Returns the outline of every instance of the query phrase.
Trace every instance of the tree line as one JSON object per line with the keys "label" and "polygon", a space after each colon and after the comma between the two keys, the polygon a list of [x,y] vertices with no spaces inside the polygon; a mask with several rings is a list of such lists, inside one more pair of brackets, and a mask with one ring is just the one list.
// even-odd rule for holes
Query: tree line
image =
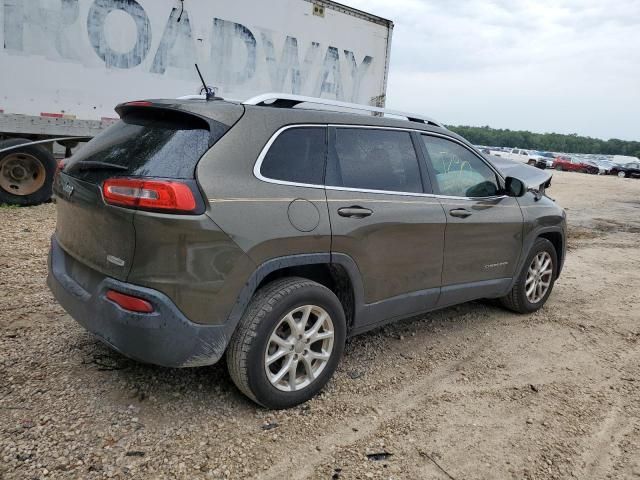
{"label": "tree line", "polygon": [[622,155],[640,157],[640,142],[615,139],[604,140],[575,134],[537,133],[505,129],[496,129],[486,126],[482,127],[462,126],[448,126],[449,129],[457,133],[476,145],[504,147],[516,147],[535,150],[556,152]]}

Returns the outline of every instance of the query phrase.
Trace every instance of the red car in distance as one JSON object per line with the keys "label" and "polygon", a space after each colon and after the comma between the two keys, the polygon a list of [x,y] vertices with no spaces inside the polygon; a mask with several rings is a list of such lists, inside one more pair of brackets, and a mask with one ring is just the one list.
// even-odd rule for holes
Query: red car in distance
{"label": "red car in distance", "polygon": [[553,168],[560,171],[575,171],[583,173],[598,174],[599,172],[598,167],[584,163],[578,159],[574,159],[570,157],[561,155],[557,156],[553,164]]}

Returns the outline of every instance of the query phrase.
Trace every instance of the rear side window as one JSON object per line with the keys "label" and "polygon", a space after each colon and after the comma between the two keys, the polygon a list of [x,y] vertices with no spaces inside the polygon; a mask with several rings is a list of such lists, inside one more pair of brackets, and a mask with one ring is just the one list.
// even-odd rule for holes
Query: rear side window
{"label": "rear side window", "polygon": [[261,165],[260,172],[263,177],[283,181],[307,184],[323,185],[326,154],[326,127],[301,127],[287,129],[277,137],[269,149]]}
{"label": "rear side window", "polygon": [[379,129],[349,128],[336,128],[335,141],[328,161],[326,184],[333,186],[362,189],[415,193],[422,193],[423,189],[417,156],[409,132]]}
{"label": "rear side window", "polygon": [[[183,179],[194,179],[197,162],[217,138],[212,138],[208,123],[201,119],[189,115],[137,114],[131,113],[97,136],[84,146],[74,155],[65,169],[66,173],[88,181],[100,181],[111,176],[157,177]],[[216,136],[221,137],[228,128],[216,128]],[[102,168],[97,167],[101,162]]]}

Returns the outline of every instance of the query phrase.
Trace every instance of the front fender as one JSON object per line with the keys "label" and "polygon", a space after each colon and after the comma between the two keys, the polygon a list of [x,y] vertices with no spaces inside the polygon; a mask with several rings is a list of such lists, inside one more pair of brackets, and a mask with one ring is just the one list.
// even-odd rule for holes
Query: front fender
{"label": "front fender", "polygon": [[[566,240],[567,236],[566,217],[566,212],[551,199],[547,196],[543,196],[536,201],[534,194],[528,193],[526,195],[518,199],[522,211],[524,223],[523,228],[523,254],[520,259],[516,272],[520,272],[524,266],[528,254],[537,238],[550,234],[555,234],[559,239],[560,244],[557,248],[558,261],[557,278],[560,274],[563,267],[566,255]],[[513,284],[517,279],[518,275],[514,275]]]}

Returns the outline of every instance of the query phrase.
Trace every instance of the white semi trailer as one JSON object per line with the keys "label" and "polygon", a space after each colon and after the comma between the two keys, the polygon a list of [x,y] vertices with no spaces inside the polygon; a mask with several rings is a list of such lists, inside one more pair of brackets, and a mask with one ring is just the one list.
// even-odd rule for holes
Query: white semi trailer
{"label": "white semi trailer", "polygon": [[[45,202],[51,195],[51,181],[57,167],[53,151],[69,154],[78,142],[93,136],[115,121],[114,105],[124,101],[146,98],[168,98],[201,93],[202,86],[194,68],[198,64],[208,85],[213,87],[218,96],[241,100],[265,92],[283,92],[378,106],[384,106],[393,22],[327,0],[0,0],[0,174],[0,203],[30,205]],[[66,138],[54,144],[51,139]]]}

